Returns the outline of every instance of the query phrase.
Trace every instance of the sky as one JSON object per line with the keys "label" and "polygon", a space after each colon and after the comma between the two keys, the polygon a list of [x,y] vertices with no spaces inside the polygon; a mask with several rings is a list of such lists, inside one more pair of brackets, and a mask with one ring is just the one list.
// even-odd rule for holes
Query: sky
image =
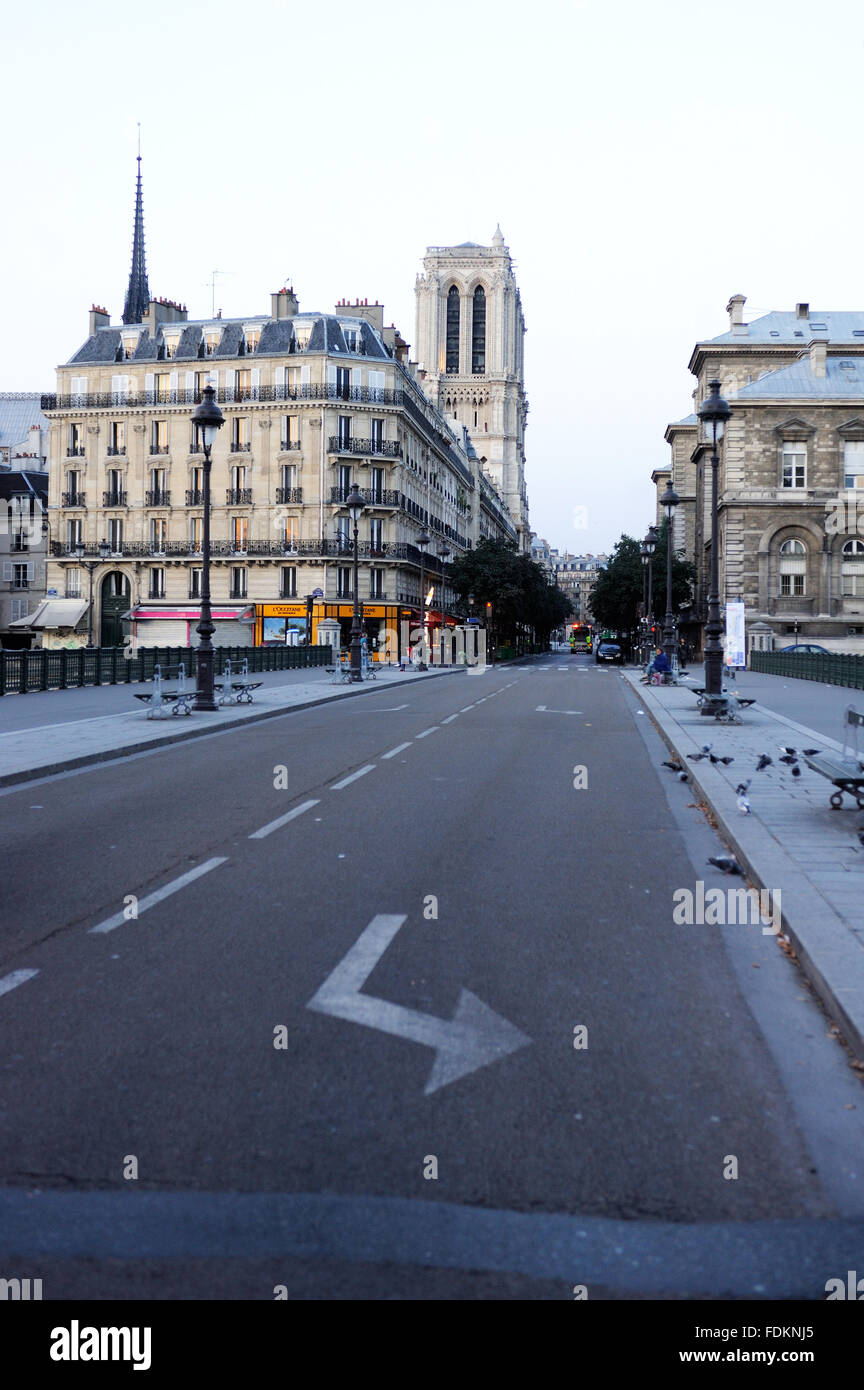
{"label": "sky", "polygon": [[817,311],[863,308],[858,234],[864,208],[859,146],[864,9],[857,0],[734,0],[712,7],[689,0],[447,1],[420,7],[388,0],[303,6],[296,0],[246,0],[245,5],[156,0],[134,9],[109,0],[45,1],[7,14],[0,68],[6,129],[0,161],[5,210],[0,219],[0,391],[53,390],[55,369],[86,340],[89,305],[103,303],[118,322],[129,274],[138,128],[141,123],[147,263],[151,293],[185,302],[192,318],[210,315],[213,270],[216,306],[226,317],[269,313],[271,291],[292,282],[303,310],[331,310],[340,298],[379,300],[410,343],[414,340],[414,284],[426,246],[490,241],[499,222],[515,263],[526,321],[527,481],[532,529],[554,546],[576,553],[608,551],[623,532],[640,537],[654,517],[651,470],[669,460],[664,427],[692,409],[689,358],[695,342],[725,332],[729,296],[746,294],[745,319],[806,300]]}

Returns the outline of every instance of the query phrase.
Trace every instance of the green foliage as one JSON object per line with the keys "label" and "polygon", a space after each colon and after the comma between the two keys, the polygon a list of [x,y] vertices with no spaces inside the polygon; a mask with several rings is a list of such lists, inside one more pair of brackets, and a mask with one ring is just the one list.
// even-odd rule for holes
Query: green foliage
{"label": "green foliage", "polygon": [[457,557],[449,571],[450,580],[461,599],[464,613],[469,613],[467,597],[470,592],[474,595],[473,615],[483,619],[488,601],[492,603],[492,622],[497,642],[503,644],[515,639],[518,633],[533,629],[537,642],[547,642],[550,632],[565,621],[571,610],[569,599],[554,585],[549,583],[542,568],[527,555],[519,553],[515,544],[498,540],[481,539],[476,548]]}
{"label": "green foliage", "polygon": [[[632,632],[637,628],[643,599],[644,572],[641,557],[641,542],[622,534],[605,569],[600,572],[592,597],[592,612],[602,627],[622,632]],[[668,522],[664,519],[657,536],[657,543],[652,562],[653,578],[653,610],[655,618],[662,620],[666,610],[666,578]],[[694,566],[672,552],[672,587],[673,613],[690,601],[696,576]]]}

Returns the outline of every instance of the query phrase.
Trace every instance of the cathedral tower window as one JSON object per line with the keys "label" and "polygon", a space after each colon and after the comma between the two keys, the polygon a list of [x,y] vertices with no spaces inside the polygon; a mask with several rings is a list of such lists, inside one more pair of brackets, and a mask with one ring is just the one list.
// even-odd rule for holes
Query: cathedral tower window
{"label": "cathedral tower window", "polygon": [[455,285],[450,288],[447,298],[446,333],[446,373],[458,373],[459,369],[460,306],[458,289]]}
{"label": "cathedral tower window", "polygon": [[486,297],[482,286],[477,286],[474,293],[473,300],[472,333],[472,373],[479,374],[485,373],[486,347]]}

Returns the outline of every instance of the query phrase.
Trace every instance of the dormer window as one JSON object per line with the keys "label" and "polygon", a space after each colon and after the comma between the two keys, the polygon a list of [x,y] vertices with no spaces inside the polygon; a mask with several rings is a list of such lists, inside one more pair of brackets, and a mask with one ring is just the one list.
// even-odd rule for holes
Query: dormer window
{"label": "dormer window", "polygon": [[127,360],[133,357],[137,346],[138,338],[138,334],[132,335],[122,335],[122,357]]}
{"label": "dormer window", "polygon": [[257,350],[260,339],[260,328],[256,327],[254,328],[248,328],[244,330],[246,350],[247,353],[253,353]]}
{"label": "dormer window", "polygon": [[340,325],[341,327],[347,350],[352,353],[357,351],[357,345],[358,331],[356,327],[349,327],[345,325]]}
{"label": "dormer window", "polygon": [[302,324],[295,323],[294,335],[298,351],[304,351],[307,349],[311,334],[312,325],[308,323]]}
{"label": "dormer window", "polygon": [[204,332],[204,347],[206,356],[212,356],[217,351],[220,339],[220,330]]}
{"label": "dormer window", "polygon": [[164,341],[164,354],[166,359],[174,358],[179,346],[180,336],[178,335],[165,336]]}

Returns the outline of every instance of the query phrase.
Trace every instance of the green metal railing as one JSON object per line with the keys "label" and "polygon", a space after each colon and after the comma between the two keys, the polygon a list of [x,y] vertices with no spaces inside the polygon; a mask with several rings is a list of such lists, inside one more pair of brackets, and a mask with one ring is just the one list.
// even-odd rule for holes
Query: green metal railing
{"label": "green metal railing", "polygon": [[[39,649],[32,651],[0,650],[0,695],[99,685],[152,681],[156,664],[172,669],[185,662],[187,677],[195,680],[195,647],[169,647],[139,648],[135,654],[127,656],[124,648]],[[248,660],[250,673],[272,672],[298,668],[321,667],[333,662],[330,646],[280,647],[215,647],[214,672],[220,674],[229,658],[233,663]]]}
{"label": "green metal railing", "polygon": [[752,651],[750,655],[749,666],[752,671],[814,681],[858,689],[864,689],[864,655],[837,653],[824,654],[816,653],[789,653]]}

